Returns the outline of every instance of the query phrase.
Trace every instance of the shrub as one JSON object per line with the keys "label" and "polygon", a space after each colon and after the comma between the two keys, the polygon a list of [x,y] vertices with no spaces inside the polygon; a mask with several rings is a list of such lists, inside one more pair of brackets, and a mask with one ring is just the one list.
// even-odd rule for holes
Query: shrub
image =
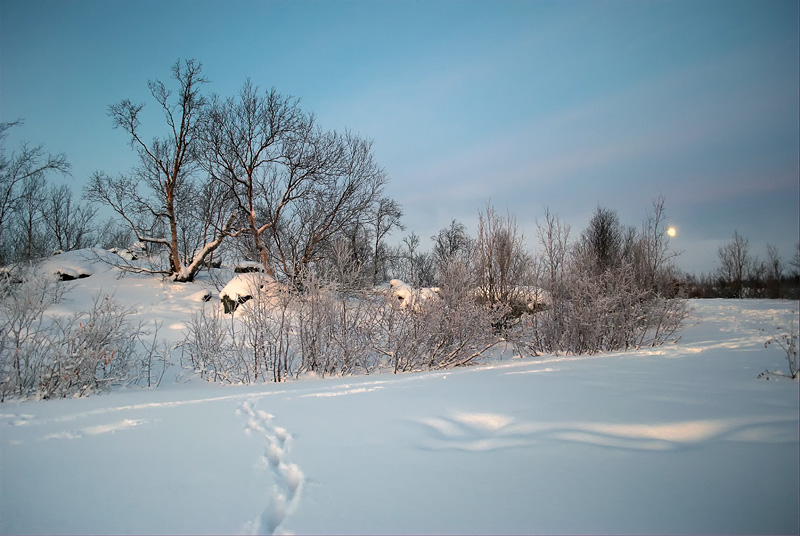
{"label": "shrub", "polygon": [[[111,296],[96,295],[91,309],[68,316],[47,315],[46,311],[52,305],[60,302],[68,287],[49,276],[37,276],[29,269],[4,278],[0,283],[0,401],[10,396],[51,398],[83,395],[106,390],[114,385],[137,383],[146,376],[148,386],[151,381],[152,367],[156,351],[156,339],[149,346],[143,339],[149,334],[141,323],[136,324],[129,318],[133,311],[122,306]],[[165,347],[161,360],[165,360],[169,349]]]}

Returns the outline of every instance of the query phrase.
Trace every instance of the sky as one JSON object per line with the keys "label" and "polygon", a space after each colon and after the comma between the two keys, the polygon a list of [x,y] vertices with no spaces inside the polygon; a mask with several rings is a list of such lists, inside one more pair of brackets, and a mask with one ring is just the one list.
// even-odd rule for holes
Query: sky
{"label": "sky", "polygon": [[322,128],[351,131],[373,141],[374,156],[390,177],[385,193],[403,206],[405,231],[393,233],[393,242],[414,231],[428,248],[429,238],[455,219],[476,233],[478,215],[490,202],[498,213],[514,215],[530,250],[537,251],[536,228],[547,208],[571,225],[573,239],[584,229],[598,206],[616,210],[623,224],[640,226],[654,198],[665,195],[667,217],[678,233],[669,242],[680,268],[698,275],[718,268],[717,250],[737,232],[749,240],[751,253],[765,259],[767,242],[776,245],[787,263],[796,251],[800,225],[799,13],[797,1],[671,1],[356,0],[306,1],[0,0],[0,121],[25,120],[7,139],[11,149],[24,140],[66,155],[72,166],[71,184],[78,192],[95,170],[124,174],[136,163],[124,132],[113,129],[107,106],[126,98],[147,104],[144,126],[157,136],[165,126],[148,91],[147,80],[169,81],[169,69],[179,58],[202,61],[210,93],[233,96],[248,77],[257,86],[300,98],[302,108],[315,114]]}

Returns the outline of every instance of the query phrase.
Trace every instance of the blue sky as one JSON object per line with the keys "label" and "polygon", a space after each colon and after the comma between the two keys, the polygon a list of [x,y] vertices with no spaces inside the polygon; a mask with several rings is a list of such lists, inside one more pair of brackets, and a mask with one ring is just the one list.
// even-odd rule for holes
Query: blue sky
{"label": "blue sky", "polygon": [[232,96],[248,76],[258,86],[299,97],[325,128],[351,130],[374,141],[375,156],[391,178],[386,192],[404,207],[406,228],[426,239],[456,218],[473,230],[487,199],[501,212],[512,212],[535,250],[535,226],[547,206],[580,233],[599,204],[617,210],[624,223],[639,226],[652,199],[664,193],[671,223],[679,230],[671,245],[682,252],[677,264],[695,274],[716,269],[718,247],[737,231],[750,240],[752,252],[764,258],[766,242],[776,244],[788,261],[799,235],[799,18],[797,1],[392,1],[188,1],[0,0],[0,121],[26,120],[9,141],[12,146],[24,139],[66,154],[73,166],[73,184],[78,190],[95,169],[115,173],[128,171],[135,161],[124,133],[113,130],[106,107],[124,98],[149,103],[154,136],[162,125],[147,91],[148,79],[168,80],[170,66],[180,57],[202,61],[211,92]]}

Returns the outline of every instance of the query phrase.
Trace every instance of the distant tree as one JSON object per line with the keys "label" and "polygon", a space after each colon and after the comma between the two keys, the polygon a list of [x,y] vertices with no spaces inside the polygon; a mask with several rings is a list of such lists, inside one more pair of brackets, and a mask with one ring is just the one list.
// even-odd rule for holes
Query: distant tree
{"label": "distant tree", "polygon": [[66,251],[88,247],[94,245],[96,237],[93,221],[98,208],[74,201],[72,190],[66,185],[54,186],[50,186],[43,208],[43,221],[48,233],[55,241],[55,245],[59,250]]}
{"label": "distant tree", "polygon": [[473,267],[473,253],[476,241],[467,233],[466,225],[453,219],[449,226],[441,229],[437,234],[431,237],[433,244],[433,257],[435,262],[436,278],[436,283],[440,288],[440,294],[451,308],[458,304],[474,300],[474,290],[477,284],[475,271]]}
{"label": "distant tree", "polygon": [[18,152],[7,153],[6,140],[9,129],[22,124],[21,120],[0,123],[0,265],[8,261],[9,247],[6,236],[9,218],[13,212],[20,210],[27,211],[26,215],[16,214],[19,220],[28,220],[26,234],[30,233],[28,243],[23,249],[29,258],[35,248],[32,242],[33,222],[38,216],[38,212],[32,203],[41,196],[46,174],[50,172],[69,174],[70,166],[64,154],[53,155],[44,151],[43,145],[33,146],[23,142]]}
{"label": "distant tree", "polygon": [[648,289],[660,294],[668,294],[674,292],[672,285],[676,270],[672,260],[680,254],[680,252],[671,250],[669,246],[669,236],[666,223],[665,197],[662,195],[652,201],[652,210],[648,212],[642,226],[633,257],[637,265],[637,278],[644,289]]}
{"label": "distant tree", "polygon": [[404,230],[405,228],[401,221],[403,214],[401,207],[397,202],[387,197],[380,197],[372,206],[367,218],[367,224],[373,227],[373,266],[372,281],[373,285],[379,283],[379,273],[387,271],[380,268],[386,264],[387,249],[383,243],[384,238],[395,228]]}
{"label": "distant tree", "polygon": [[531,282],[531,258],[524,248],[524,236],[517,226],[515,218],[509,214],[505,219],[499,216],[488,202],[485,213],[479,214],[478,233],[473,252],[473,262],[479,293],[483,301],[492,305],[500,304],[514,307],[518,303],[525,303],[526,288]]}
{"label": "distant tree", "polygon": [[594,267],[595,272],[600,273],[617,265],[621,257],[625,231],[616,212],[607,208],[598,206],[586,230],[582,233],[578,245],[580,254],[586,257],[586,261]]}
{"label": "distant tree", "polygon": [[731,241],[718,248],[718,255],[720,263],[718,272],[721,280],[730,287],[733,296],[737,298],[741,298],[745,297],[745,283],[749,276],[752,269],[753,261],[749,251],[749,242],[736,231]]}
{"label": "distant tree", "polygon": [[545,221],[543,225],[537,224],[537,233],[541,246],[548,290],[553,294],[558,292],[563,286],[564,273],[568,259],[570,226],[561,220],[546,207],[545,212]]}
{"label": "distant tree", "polygon": [[122,249],[130,247],[136,238],[131,229],[130,226],[121,224],[114,217],[109,217],[98,226],[96,243],[100,248],[107,249]]}
{"label": "distant tree", "polygon": [[767,250],[767,259],[768,277],[779,281],[783,275],[784,269],[783,261],[780,255],[779,248],[773,244],[768,243],[766,248]]}
{"label": "distant tree", "polygon": [[403,238],[399,247],[398,254],[401,260],[400,266],[397,275],[405,282],[415,287],[425,287],[433,285],[434,279],[434,264],[433,257],[427,252],[421,250],[420,245],[420,238],[416,233],[412,232],[411,234]]}
{"label": "distant tree", "polygon": [[14,231],[12,239],[15,260],[29,261],[46,256],[52,252],[52,239],[44,232],[43,223],[43,213],[42,208],[45,202],[47,191],[47,184],[42,174],[35,174],[22,181],[21,188],[14,207],[12,224]]}
{"label": "distant tree", "polygon": [[434,246],[433,253],[438,263],[442,262],[455,256],[468,256],[474,246],[474,241],[468,234],[464,224],[453,219],[449,226],[442,229],[435,235],[431,237]]}

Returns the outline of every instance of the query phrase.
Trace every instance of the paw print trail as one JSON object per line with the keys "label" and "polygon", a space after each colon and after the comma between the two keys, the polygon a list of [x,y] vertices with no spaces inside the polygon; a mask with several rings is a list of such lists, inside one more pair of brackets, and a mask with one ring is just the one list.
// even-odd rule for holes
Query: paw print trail
{"label": "paw print trail", "polygon": [[295,510],[300,498],[304,477],[298,465],[286,461],[291,441],[291,435],[286,429],[273,425],[274,416],[262,410],[257,410],[252,402],[246,401],[241,404],[237,412],[247,417],[246,433],[250,434],[255,433],[265,438],[266,442],[263,459],[273,475],[275,482],[273,489],[269,492],[268,504],[257,520],[252,525],[253,531],[258,534],[274,534],[279,525]]}

